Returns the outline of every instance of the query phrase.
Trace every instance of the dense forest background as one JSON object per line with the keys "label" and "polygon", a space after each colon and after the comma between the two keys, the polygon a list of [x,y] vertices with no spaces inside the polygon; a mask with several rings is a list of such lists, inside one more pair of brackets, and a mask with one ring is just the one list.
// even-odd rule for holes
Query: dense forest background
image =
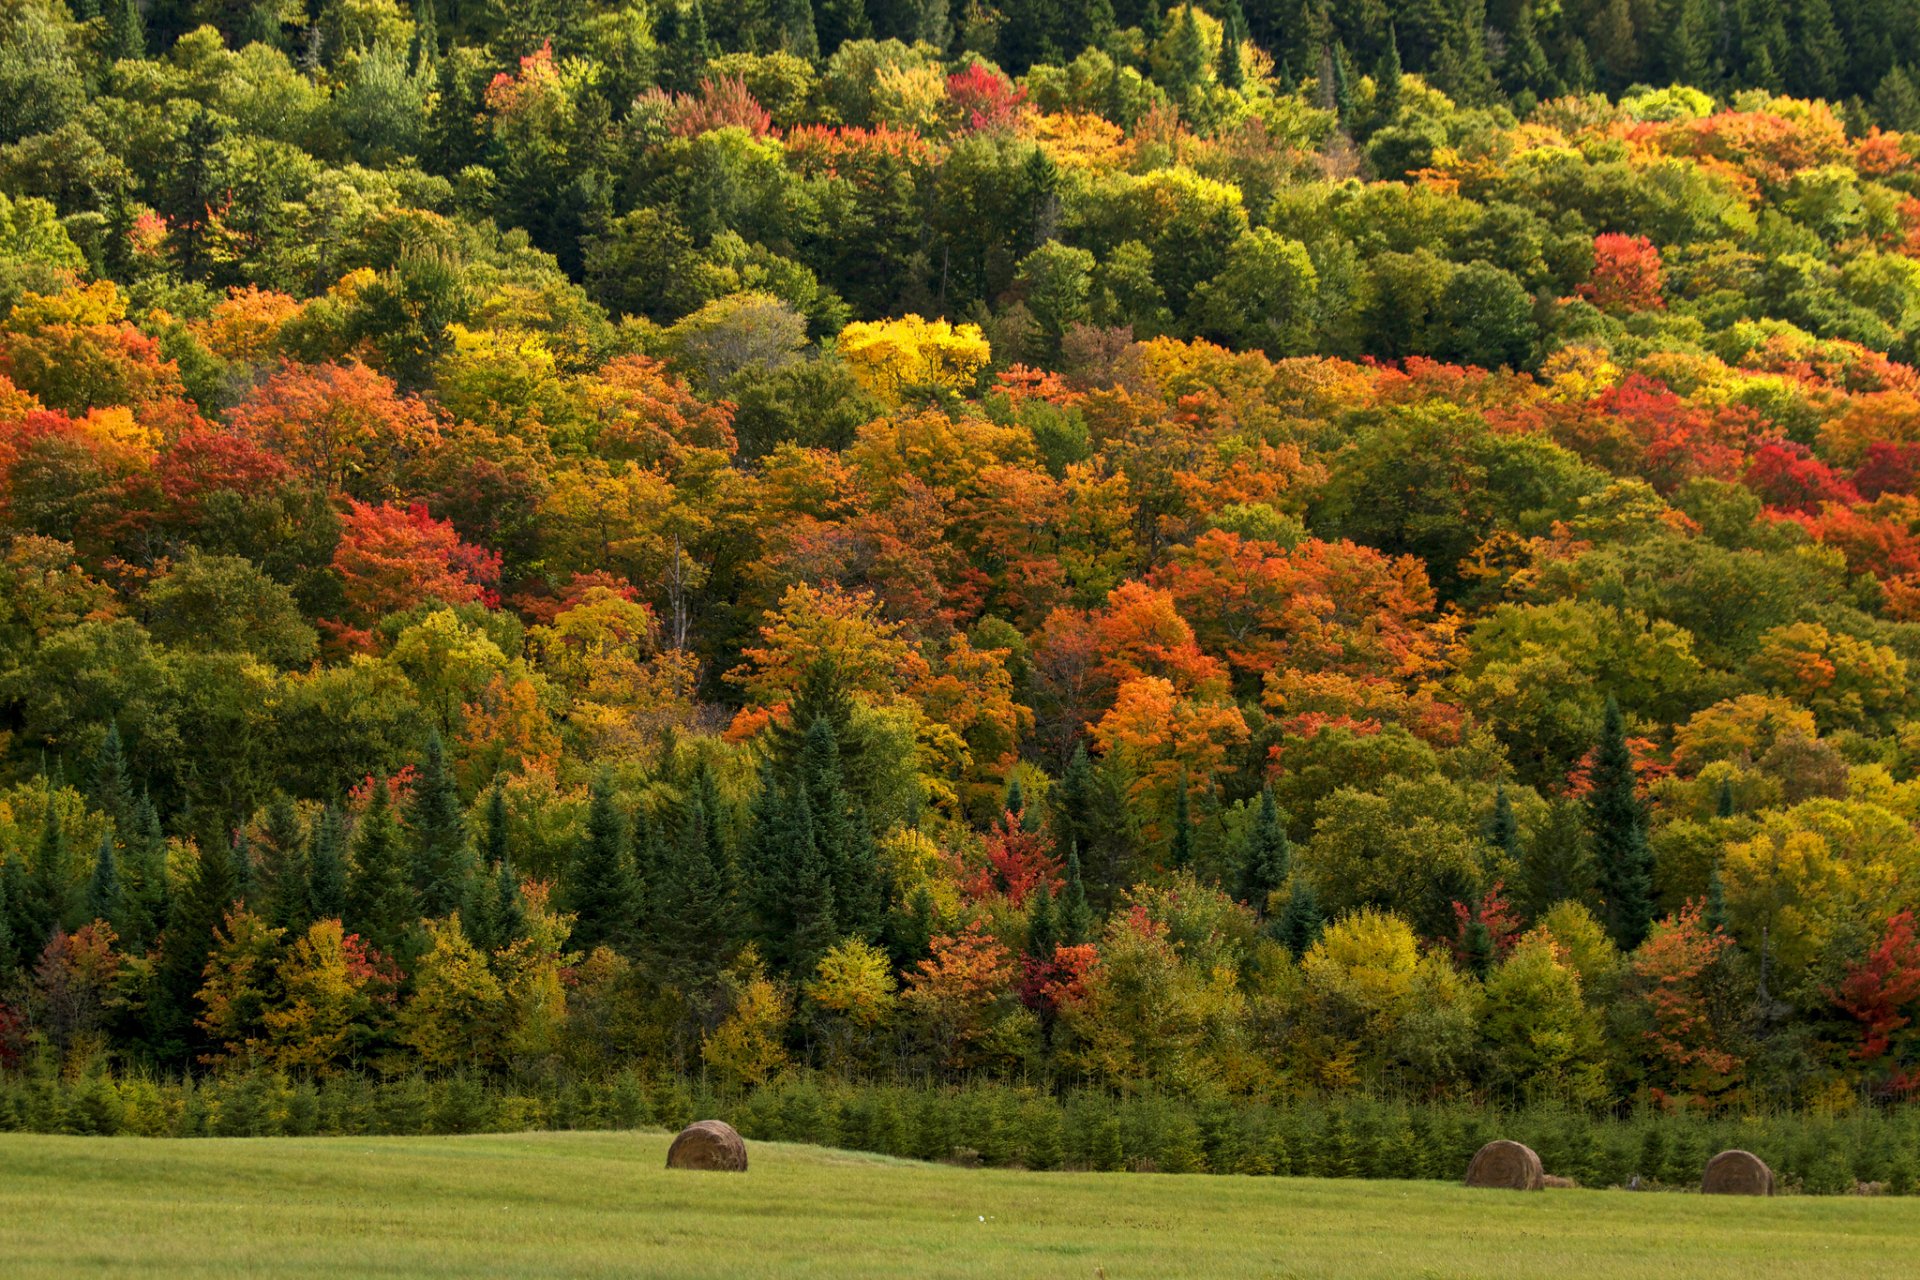
{"label": "dense forest background", "polygon": [[725,1094],[811,1068],[856,1078],[993,1078],[1207,1100],[1341,1094],[1832,1113],[1908,1095],[1919,1081],[1920,387],[1920,113],[1913,5],[1842,2],[1185,6],[774,0],[736,4],[80,3],[0,2],[0,1067],[90,1081],[149,1070],[601,1080],[625,1070],[699,1074]]}

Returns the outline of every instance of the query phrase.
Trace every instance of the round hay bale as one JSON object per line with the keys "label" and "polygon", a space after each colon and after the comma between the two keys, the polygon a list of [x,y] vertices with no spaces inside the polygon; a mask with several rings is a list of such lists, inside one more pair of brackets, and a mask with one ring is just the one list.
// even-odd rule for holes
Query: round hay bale
{"label": "round hay bale", "polygon": [[1751,1153],[1743,1150],[1731,1149],[1718,1154],[1709,1161],[1704,1172],[1701,1189],[1703,1194],[1747,1195],[1768,1196],[1774,1194],[1774,1176],[1766,1163]]}
{"label": "round hay bale", "polygon": [[747,1153],[744,1141],[730,1125],[718,1120],[702,1120],[689,1125],[676,1136],[668,1151],[667,1164],[668,1169],[685,1169],[742,1172],[747,1170]]}
{"label": "round hay bale", "polygon": [[1528,1191],[1544,1190],[1545,1178],[1541,1161],[1534,1151],[1523,1144],[1508,1140],[1496,1140],[1486,1144],[1474,1155],[1465,1178],[1466,1186]]}
{"label": "round hay bale", "polygon": [[1547,1189],[1577,1189],[1579,1185],[1576,1179],[1568,1177],[1546,1174],[1543,1180],[1543,1186]]}

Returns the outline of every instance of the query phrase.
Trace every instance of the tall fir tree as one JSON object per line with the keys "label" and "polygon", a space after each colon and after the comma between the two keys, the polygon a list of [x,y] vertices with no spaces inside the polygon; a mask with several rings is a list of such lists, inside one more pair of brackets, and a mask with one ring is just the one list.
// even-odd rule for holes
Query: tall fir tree
{"label": "tall fir tree", "polygon": [[817,840],[812,808],[805,785],[795,787],[789,811],[790,836],[786,859],[792,868],[791,930],[784,944],[782,958],[788,971],[796,976],[811,975],[823,954],[843,937],[835,901],[833,874]]}
{"label": "tall fir tree", "polygon": [[314,920],[339,919],[344,922],[348,915],[348,874],[346,856],[346,836],[341,815],[337,808],[329,805],[314,824],[307,851],[308,901]]}
{"label": "tall fir tree", "polygon": [[282,793],[268,807],[256,864],[258,910],[269,924],[297,935],[312,922],[306,854],[308,837],[293,801]]}
{"label": "tall fir tree", "polygon": [[1875,89],[1872,102],[1874,116],[1884,129],[1903,132],[1920,131],[1920,86],[1907,68],[1897,65],[1888,70]]}
{"label": "tall fir tree", "polygon": [[732,960],[736,932],[729,861],[721,832],[720,799],[711,771],[703,760],[696,768],[676,816],[671,839],[663,843],[655,893],[655,924],[652,948],[666,970],[682,983],[705,983]]}
{"label": "tall fir tree", "polygon": [[1325,919],[1319,907],[1315,890],[1309,881],[1297,880],[1290,891],[1285,908],[1271,927],[1275,940],[1286,946],[1296,959],[1301,958],[1317,941],[1325,926]]}
{"label": "tall fir tree", "polygon": [[867,939],[877,937],[884,905],[879,896],[877,857],[865,817],[849,794],[837,739],[830,721],[821,717],[808,729],[801,752],[799,785],[806,795],[817,854],[831,885],[836,923],[843,932]]}
{"label": "tall fir tree", "polygon": [[511,840],[509,826],[509,817],[504,788],[496,781],[489,794],[482,837],[482,852],[488,867],[511,865]]}
{"label": "tall fir tree", "polygon": [[810,60],[819,58],[819,42],[812,0],[775,0],[774,12],[780,46],[787,53]]}
{"label": "tall fir tree", "polygon": [[1056,911],[1050,883],[1044,876],[1030,896],[1025,952],[1037,963],[1043,965],[1052,963],[1060,938]]}
{"label": "tall fir tree", "polygon": [[109,0],[107,46],[110,56],[116,59],[144,59],[147,53],[147,34],[140,0]]}
{"label": "tall fir tree", "polygon": [[1723,778],[1716,793],[1716,818],[1725,819],[1733,817],[1736,811],[1734,794],[1730,778]]}
{"label": "tall fir tree", "polygon": [[568,884],[567,907],[577,915],[572,942],[583,951],[604,945],[623,952],[631,951],[638,941],[636,924],[645,887],[637,884],[632,865],[627,825],[616,806],[611,779],[604,771],[592,782],[586,833],[573,858]]}
{"label": "tall fir tree", "polygon": [[363,936],[373,947],[388,955],[404,954],[420,920],[419,902],[410,877],[403,834],[386,779],[377,777],[367,808],[355,824],[351,841],[351,866],[347,883],[348,929]]}
{"label": "tall fir tree", "polygon": [[193,868],[182,891],[173,901],[153,990],[147,1007],[148,1039],[153,1054],[164,1063],[178,1066],[186,1061],[201,1041],[192,1020],[207,961],[214,944],[214,936],[235,904],[231,850],[225,846],[224,834],[214,825],[195,844]]}
{"label": "tall fir tree", "polygon": [[1525,860],[1520,840],[1517,822],[1505,783],[1502,779],[1496,783],[1494,804],[1488,830],[1488,840],[1503,862],[1517,869]]}
{"label": "tall fir tree", "polygon": [[235,831],[229,842],[228,848],[233,868],[234,899],[250,908],[254,906],[256,890],[251,843],[243,827]]}
{"label": "tall fir tree", "polygon": [[135,814],[136,803],[122,738],[117,725],[110,724],[94,760],[89,781],[88,797],[93,806],[106,814],[113,822],[117,836],[123,843],[131,837]]}
{"label": "tall fir tree", "polygon": [[1271,785],[1263,787],[1255,814],[1241,840],[1237,858],[1237,889],[1239,897],[1252,907],[1258,917],[1265,918],[1272,895],[1285,884],[1291,871],[1292,851]]}
{"label": "tall fir tree", "polygon": [[1626,738],[1625,721],[1616,700],[1610,694],[1606,703],[1601,734],[1596,749],[1588,798],[1588,819],[1605,916],[1611,936],[1623,950],[1632,950],[1645,938],[1653,918],[1652,860],[1647,839],[1646,814],[1638,793],[1631,750]]}
{"label": "tall fir tree", "polygon": [[167,871],[166,842],[157,811],[148,796],[143,795],[135,804],[131,830],[120,843],[124,854],[121,867],[127,926],[123,938],[123,947],[131,954],[139,954],[154,944],[167,921],[172,901]]}
{"label": "tall fir tree", "polygon": [[1222,10],[1222,37],[1216,77],[1223,87],[1238,91],[1245,86],[1245,74],[1242,59],[1243,46],[1247,36],[1245,15],[1238,0],[1228,0]]}
{"label": "tall fir tree", "polygon": [[1061,944],[1078,945],[1091,941],[1093,930],[1093,915],[1089,904],[1078,845],[1073,843],[1068,850],[1062,896],[1057,916],[1057,931]]}
{"label": "tall fir tree", "polygon": [[471,870],[471,859],[466,822],[458,790],[439,733],[430,732],[405,816],[411,842],[411,877],[423,915],[439,918],[458,910],[464,899]]}
{"label": "tall fir tree", "polygon": [[125,901],[115,842],[111,833],[103,833],[98,846],[87,890],[85,914],[89,921],[97,920],[109,922],[118,933],[125,922],[124,905]]}
{"label": "tall fir tree", "polygon": [[1168,850],[1168,865],[1172,870],[1192,869],[1194,857],[1194,836],[1187,782],[1184,773],[1176,787],[1174,811]]}
{"label": "tall fir tree", "polygon": [[30,933],[25,945],[31,950],[37,950],[56,928],[69,928],[78,922],[73,919],[75,907],[73,877],[66,834],[55,804],[55,794],[50,783],[45,786],[42,825],[32,861],[29,906],[21,915]]}

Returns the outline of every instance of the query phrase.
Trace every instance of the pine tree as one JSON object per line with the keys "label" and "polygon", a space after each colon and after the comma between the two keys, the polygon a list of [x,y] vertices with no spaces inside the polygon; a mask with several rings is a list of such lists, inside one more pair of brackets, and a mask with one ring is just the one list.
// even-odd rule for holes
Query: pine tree
{"label": "pine tree", "polygon": [[1223,87],[1237,91],[1243,88],[1245,81],[1242,59],[1242,47],[1247,37],[1245,15],[1238,0],[1227,0],[1222,16],[1222,40],[1217,69],[1218,80]]}
{"label": "pine tree", "polygon": [[1392,124],[1397,116],[1401,98],[1403,71],[1398,45],[1397,30],[1390,23],[1387,45],[1375,74],[1376,86],[1373,114],[1373,127],[1377,129]]}
{"label": "pine tree", "polygon": [[1237,860],[1238,894],[1241,900],[1252,907],[1258,917],[1265,917],[1271,895],[1284,884],[1291,870],[1292,851],[1284,826],[1281,821],[1271,785],[1263,787],[1254,819],[1243,836]]}
{"label": "pine tree", "polygon": [[1517,868],[1525,861],[1520,842],[1517,823],[1503,780],[1496,784],[1494,806],[1489,828],[1489,842],[1500,854],[1503,862]]}
{"label": "pine tree", "polygon": [[1523,853],[1514,886],[1516,901],[1528,917],[1536,918],[1565,900],[1587,901],[1592,898],[1595,878],[1584,806],[1573,800],[1554,801],[1543,824]]}
{"label": "pine tree", "polygon": [[28,908],[22,915],[30,933],[23,944],[30,950],[36,950],[56,928],[70,927],[73,923],[72,878],[67,841],[62,823],[56,809],[53,789],[46,785],[42,828],[32,861]]}
{"label": "pine tree", "polygon": [[503,788],[497,781],[489,794],[482,840],[482,852],[488,867],[509,865],[511,861],[510,850],[509,819]]}
{"label": "pine tree", "polygon": [[1067,945],[1084,944],[1092,938],[1093,920],[1083,879],[1078,844],[1069,845],[1062,898],[1058,914],[1057,932],[1060,943]]}
{"label": "pine tree", "polygon": [[87,892],[86,915],[88,920],[103,920],[114,926],[117,933],[124,920],[124,898],[115,845],[111,832],[102,834]]}
{"label": "pine tree", "polygon": [[880,901],[876,851],[864,817],[847,792],[842,761],[832,725],[824,718],[816,720],[807,732],[800,762],[801,786],[808,801],[817,854],[832,887],[836,922],[845,933],[868,939],[877,936],[884,904]]}
{"label": "pine tree", "polygon": [[235,902],[231,850],[222,847],[223,835],[215,825],[197,843],[193,870],[182,893],[174,900],[168,921],[154,989],[147,1008],[149,1041],[157,1058],[175,1064],[186,1058],[198,1042],[192,1019],[207,960],[212,950],[215,930],[221,926]]}
{"label": "pine tree", "polygon": [[135,804],[131,828],[121,843],[125,853],[122,870],[123,888],[127,926],[122,939],[124,948],[131,954],[138,954],[155,942],[169,915],[171,897],[167,873],[165,839],[157,813],[149,797],[143,795]]}
{"label": "pine tree", "polygon": [[711,771],[702,760],[680,806],[672,839],[663,846],[656,893],[654,948],[668,970],[682,981],[707,981],[731,960],[735,933],[728,857],[720,836],[719,797]]}
{"label": "pine tree", "polygon": [[1717,933],[1725,933],[1730,928],[1723,880],[1720,867],[1717,862],[1711,874],[1702,922],[1711,930]]}
{"label": "pine tree", "polygon": [[469,936],[476,948],[486,955],[494,954],[526,936],[527,923],[524,900],[519,880],[505,861],[494,861],[488,874],[474,889],[474,901],[463,921],[470,917]]}
{"label": "pine tree", "polygon": [[414,7],[414,33],[409,61],[416,77],[428,81],[436,75],[439,55],[439,41],[434,0],[416,0]]}
{"label": "pine tree", "polygon": [[1622,950],[1632,950],[1644,939],[1652,921],[1652,860],[1647,841],[1645,813],[1638,795],[1631,751],[1626,739],[1624,719],[1616,701],[1609,695],[1592,772],[1592,785],[1588,800],[1588,825],[1592,836],[1600,888],[1610,934]]}
{"label": "pine tree", "polygon": [[1175,870],[1191,869],[1193,862],[1193,833],[1187,784],[1184,773],[1176,789],[1172,831],[1169,846],[1169,867]]}
{"label": "pine tree", "polygon": [[355,825],[351,841],[352,865],[347,884],[348,929],[363,936],[372,946],[389,955],[399,955],[417,927],[420,917],[417,898],[408,873],[402,833],[385,778],[376,779],[371,801]]}
{"label": "pine tree", "polygon": [[1030,898],[1030,905],[1025,953],[1039,964],[1051,964],[1060,939],[1051,888],[1047,880],[1043,877]]}
{"label": "pine tree", "polygon": [[1183,5],[1172,35],[1172,45],[1168,62],[1168,83],[1164,86],[1175,100],[1182,99],[1203,85],[1208,67],[1204,36],[1199,25],[1196,10],[1191,2]]}
{"label": "pine tree", "polygon": [[422,915],[439,918],[458,910],[465,896],[470,869],[467,829],[457,786],[450,769],[439,733],[431,732],[406,815],[412,840],[411,877]]}
{"label": "pine tree", "polygon": [[1723,778],[1718,789],[1716,797],[1716,817],[1724,819],[1733,817],[1736,811],[1733,791],[1730,778]]}
{"label": "pine tree", "polygon": [[1296,881],[1289,895],[1285,909],[1272,930],[1275,940],[1286,946],[1296,959],[1302,957],[1318,939],[1325,925],[1324,918],[1318,906],[1316,894],[1310,882]]}
{"label": "pine tree", "polygon": [[0,865],[0,979],[12,973],[20,964],[16,942],[17,929],[14,906],[24,895],[24,882],[18,859],[10,859]]}
{"label": "pine tree", "polygon": [[234,893],[236,901],[251,906],[255,895],[253,860],[250,842],[243,827],[236,831],[229,844],[229,855],[232,861]]}
{"label": "pine tree", "polygon": [[796,787],[789,813],[791,828],[789,862],[793,870],[792,929],[784,957],[788,970],[795,974],[812,974],[821,956],[842,936],[836,911],[833,878],[817,842],[811,804],[805,787]]}
{"label": "pine tree", "polygon": [[636,883],[631,862],[627,828],[615,804],[611,780],[604,771],[592,783],[586,835],[573,860],[568,886],[568,908],[577,915],[572,942],[584,951],[603,945],[622,951],[630,951],[637,941],[635,929],[644,887]]}
{"label": "pine tree", "polygon": [[147,39],[140,0],[110,0],[107,48],[110,56],[116,59],[143,59],[147,53]]}
{"label": "pine tree", "polygon": [[1333,45],[1328,59],[1332,80],[1332,92],[1334,105],[1338,120],[1349,128],[1354,117],[1353,76],[1347,52],[1343,43],[1336,41]]}
{"label": "pine tree", "polygon": [[1791,91],[1805,96],[1832,99],[1838,97],[1842,75],[1848,64],[1847,46],[1836,24],[1829,0],[1793,0],[1793,36],[1790,83]]}
{"label": "pine tree", "polygon": [[1907,69],[1897,65],[1887,72],[1875,90],[1872,104],[1875,117],[1884,129],[1903,132],[1920,131],[1920,89]]}
{"label": "pine tree", "polygon": [[1506,89],[1513,94],[1530,93],[1540,98],[1549,97],[1557,91],[1558,81],[1537,37],[1532,5],[1529,0],[1519,7],[1512,30],[1507,35],[1507,44],[1501,67],[1501,79]]}
{"label": "pine tree", "polygon": [[345,919],[348,914],[348,875],[346,863],[346,838],[339,809],[329,805],[314,825],[307,852],[308,900],[314,920]]}
{"label": "pine tree", "polygon": [[95,758],[91,774],[88,797],[92,804],[112,820],[118,837],[123,841],[131,837],[136,805],[121,736],[116,725],[110,724]]}
{"label": "pine tree", "polygon": [[269,806],[256,870],[260,913],[273,926],[285,929],[291,934],[303,932],[313,919],[309,901],[308,869],[306,863],[307,836],[294,803],[284,795],[279,795]]}
{"label": "pine tree", "polygon": [[819,55],[819,42],[811,0],[776,0],[775,15],[781,48],[787,53],[810,60],[817,59]]}

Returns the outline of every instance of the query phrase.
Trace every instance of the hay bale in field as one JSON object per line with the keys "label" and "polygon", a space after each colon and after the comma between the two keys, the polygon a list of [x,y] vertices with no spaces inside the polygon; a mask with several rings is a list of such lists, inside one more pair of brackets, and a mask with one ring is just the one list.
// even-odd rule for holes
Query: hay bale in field
{"label": "hay bale in field", "polygon": [[1774,1194],[1774,1176],[1766,1163],[1748,1151],[1733,1149],[1718,1153],[1706,1165],[1701,1188],[1703,1194],[1753,1195],[1766,1196]]}
{"label": "hay bale in field", "polygon": [[668,1169],[685,1169],[742,1172],[747,1170],[747,1153],[744,1141],[730,1125],[718,1120],[702,1120],[689,1125],[676,1136],[668,1151],[667,1164]]}
{"label": "hay bale in field", "polygon": [[1467,1186],[1530,1191],[1542,1190],[1545,1185],[1545,1177],[1541,1161],[1534,1151],[1523,1144],[1508,1140],[1495,1140],[1482,1147],[1471,1160],[1465,1179]]}
{"label": "hay bale in field", "polygon": [[1577,1189],[1579,1185],[1576,1179],[1556,1175],[1546,1174],[1543,1178],[1543,1184],[1546,1189]]}

